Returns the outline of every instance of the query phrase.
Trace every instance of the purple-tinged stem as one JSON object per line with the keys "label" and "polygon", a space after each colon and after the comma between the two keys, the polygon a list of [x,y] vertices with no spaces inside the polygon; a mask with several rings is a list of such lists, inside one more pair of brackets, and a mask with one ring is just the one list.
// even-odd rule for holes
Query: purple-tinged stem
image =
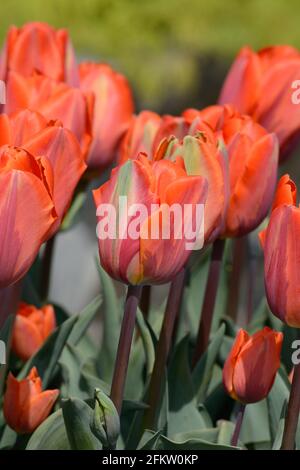
{"label": "purple-tinged stem", "polygon": [[122,406],[125,384],[131,347],[135,324],[136,318],[136,313],[140,298],[142,286],[129,286],[128,289],[121,329],[116,359],[115,364],[110,396],[120,416]]}
{"label": "purple-tinged stem", "polygon": [[202,355],[206,350],[208,345],[210,334],[213,315],[216,299],[222,263],[223,251],[224,253],[225,240],[218,239],[214,242],[212,250],[210,265],[206,285],[202,309],[197,338],[196,346],[193,358],[193,366],[195,366]]}
{"label": "purple-tinged stem", "polygon": [[237,415],[237,418],[235,427],[231,442],[232,447],[233,446],[237,446],[240,434],[243,421],[245,412],[246,406],[245,404],[240,404],[240,408]]}

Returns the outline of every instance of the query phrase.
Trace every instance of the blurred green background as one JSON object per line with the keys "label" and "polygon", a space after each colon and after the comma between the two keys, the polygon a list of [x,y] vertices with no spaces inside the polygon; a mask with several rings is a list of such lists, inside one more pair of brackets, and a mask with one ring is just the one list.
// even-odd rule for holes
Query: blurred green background
{"label": "blurred green background", "polygon": [[17,0],[1,1],[0,35],[2,40],[10,24],[20,25],[33,20],[46,21],[57,27],[65,27],[69,29],[78,54],[82,58],[90,57],[108,62],[127,75],[134,88],[139,108],[146,107],[162,112],[166,111],[177,113],[187,106],[201,106],[212,103],[216,99],[221,83],[231,61],[240,47],[247,44],[257,48],[272,44],[287,43],[300,47],[300,4],[299,0],[194,0]]}

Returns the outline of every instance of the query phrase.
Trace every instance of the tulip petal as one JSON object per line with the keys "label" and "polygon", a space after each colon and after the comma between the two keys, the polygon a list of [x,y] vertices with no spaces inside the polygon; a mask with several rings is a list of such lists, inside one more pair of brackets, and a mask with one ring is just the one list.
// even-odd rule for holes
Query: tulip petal
{"label": "tulip petal", "polygon": [[234,390],[233,379],[233,374],[237,359],[243,347],[249,339],[248,333],[245,330],[241,329],[238,332],[231,350],[225,362],[223,370],[223,383],[226,390],[229,395],[236,399],[238,399]]}
{"label": "tulip petal", "polygon": [[1,261],[0,286],[6,286],[15,282],[23,276],[29,268],[37,254],[40,247],[47,237],[49,232],[55,221],[55,217],[53,214],[53,204],[49,194],[41,180],[32,174],[18,170],[13,170],[8,172],[0,174],[0,190],[1,194],[6,194],[6,197],[0,199],[0,226],[2,227],[0,235],[0,255]]}

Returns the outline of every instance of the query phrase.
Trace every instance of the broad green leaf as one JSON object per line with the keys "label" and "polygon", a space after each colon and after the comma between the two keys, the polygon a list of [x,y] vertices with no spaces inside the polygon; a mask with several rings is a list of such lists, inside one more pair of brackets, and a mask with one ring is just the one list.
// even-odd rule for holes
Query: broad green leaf
{"label": "broad green leaf", "polygon": [[169,407],[168,436],[171,437],[179,432],[182,432],[196,430],[207,427],[206,421],[197,408],[196,392],[194,386],[188,360],[188,336],[179,343],[171,360],[168,379],[169,389]]}
{"label": "broad green leaf", "polygon": [[27,445],[26,450],[70,450],[70,446],[62,413],[62,409],[59,409],[48,417],[34,432],[31,437]]}
{"label": "broad green leaf", "polygon": [[151,431],[146,430],[143,435],[139,444],[137,448],[139,450],[154,450],[156,447],[157,442],[161,433],[162,432],[158,431],[155,433]]}
{"label": "broad green leaf", "polygon": [[194,386],[197,393],[197,398],[199,403],[203,402],[205,398],[209,385],[212,375],[213,367],[215,363],[223,340],[225,330],[225,326],[226,325],[222,324],[211,340],[208,347],[207,351],[203,355],[199,361],[194,369],[192,374]]}
{"label": "broad green leaf", "polygon": [[89,305],[82,310],[78,315],[78,320],[74,326],[70,335],[68,339],[68,343],[73,346],[75,346],[79,343],[87,329],[91,323],[97,313],[102,302],[102,295],[98,295],[91,301]]}
{"label": "broad green leaf", "polygon": [[114,283],[107,273],[97,264],[99,274],[102,288],[101,292],[103,296],[102,313],[103,311],[103,339],[101,351],[99,357],[99,365],[102,377],[106,382],[111,382],[113,371],[114,362],[116,357],[120,331],[121,322],[124,305],[124,299],[118,297]]}
{"label": "broad green leaf", "polygon": [[218,424],[218,433],[217,442],[218,444],[231,445],[231,442],[235,427],[235,424],[230,421],[223,420],[219,420],[217,424]]}
{"label": "broad green leaf", "polygon": [[239,450],[239,448],[225,445],[212,443],[201,439],[189,439],[185,441],[181,442],[177,442],[168,438],[164,436],[160,436],[158,444],[156,448],[162,450]]}
{"label": "broad green leaf", "polygon": [[63,417],[71,450],[98,450],[102,448],[101,444],[91,431],[90,425],[93,414],[93,410],[82,400],[75,398],[70,398],[62,401],[62,405]]}
{"label": "broad green leaf", "polygon": [[[280,418],[279,423],[278,421],[277,431],[275,435],[275,438],[273,443],[272,450],[280,450],[281,447],[283,434],[285,422],[285,418],[287,406],[287,402],[286,400],[283,404],[281,411]],[[300,447],[298,442],[297,444],[297,438],[296,441],[296,446],[299,450]]]}
{"label": "broad green leaf", "polygon": [[87,192],[79,192],[75,197],[72,202],[71,206],[65,216],[60,228],[60,231],[65,231],[71,229],[80,219],[80,213],[87,199]]}
{"label": "broad green leaf", "polygon": [[151,333],[142,313],[138,307],[137,312],[137,324],[139,329],[143,344],[145,353],[146,361],[146,371],[147,377],[151,375],[153,368],[155,357],[155,350]]}
{"label": "broad green leaf", "polygon": [[270,429],[272,439],[273,441],[278,433],[278,427],[280,423],[281,417],[281,412],[283,408],[284,403],[288,401],[290,389],[290,385],[285,372],[281,367],[277,374],[275,379],[274,384],[267,398],[268,411],[269,415]]}
{"label": "broad green leaf", "polygon": [[256,403],[247,405],[243,421],[240,437],[241,442],[247,444],[252,444],[267,443],[271,441],[271,439],[268,410],[267,403],[266,399]]}

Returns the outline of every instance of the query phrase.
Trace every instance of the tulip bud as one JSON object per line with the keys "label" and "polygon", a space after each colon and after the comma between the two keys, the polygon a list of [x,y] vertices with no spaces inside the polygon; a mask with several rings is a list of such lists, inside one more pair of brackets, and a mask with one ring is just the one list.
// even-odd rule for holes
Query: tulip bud
{"label": "tulip bud", "polygon": [[24,303],[20,303],[14,323],[12,337],[12,349],[16,355],[24,361],[28,360],[42,345],[48,336],[52,333],[56,326],[55,312],[51,305],[46,305],[40,308],[36,308],[35,306]]}
{"label": "tulip bud", "polygon": [[[97,209],[98,222],[97,229],[99,240],[99,251],[101,263],[105,270],[114,278],[133,285],[145,283],[164,283],[170,281],[182,268],[186,262],[193,248],[187,247],[187,241],[185,235],[191,229],[190,225],[196,218],[198,205],[205,203],[207,192],[207,183],[205,178],[198,176],[187,176],[182,159],[175,162],[162,160],[154,162],[148,160],[145,155],[140,155],[137,160],[130,160],[113,170],[111,179],[94,192],[94,199]],[[175,205],[179,217],[170,217],[170,209]],[[189,215],[184,216],[185,204],[190,208]],[[169,220],[169,233],[163,234]],[[124,206],[122,197],[125,197],[128,210]],[[157,230],[154,237],[151,232],[153,227]],[[194,234],[197,239],[197,226]],[[133,214],[129,215],[130,210],[134,210]]]}
{"label": "tulip bud", "polygon": [[154,159],[170,159],[174,161],[178,156],[182,157],[187,174],[193,176],[202,176],[206,178],[208,183],[208,191],[204,214],[204,235],[206,244],[214,241],[222,231],[224,227],[224,223],[227,209],[229,193],[229,184],[227,170],[227,156],[221,149],[220,143],[210,128],[205,129],[202,125],[202,131],[195,136],[186,135],[182,141],[172,138],[167,142],[163,140],[157,150]]}
{"label": "tulip bud", "polygon": [[10,372],[8,377],[6,391],[4,396],[3,409],[4,416],[7,423],[16,433],[24,434],[33,432],[48,416],[59,394],[59,389],[42,391],[42,382],[38,374],[36,367],[33,367],[28,375],[25,379],[18,381]]}
{"label": "tulip bud", "polygon": [[220,104],[234,104],[240,112],[251,115],[254,119],[270,132],[274,133],[278,136],[281,152],[281,159],[287,157],[300,138],[300,107],[294,104],[292,100],[292,83],[299,78],[300,70],[300,53],[295,49],[289,46],[275,46],[262,49],[256,53],[248,47],[241,49],[230,70],[224,83],[219,100]]}
{"label": "tulip bud", "polygon": [[91,429],[94,435],[99,439],[103,446],[111,449],[115,448],[120,432],[120,421],[118,413],[113,403],[108,396],[104,394],[101,390],[96,388],[94,393],[95,403],[94,412],[92,418],[91,425]]}
{"label": "tulip bud", "polygon": [[129,127],[121,143],[119,153],[119,163],[123,163],[129,159],[133,159],[137,158],[138,154],[142,152],[152,157],[153,143],[155,137],[161,121],[160,115],[150,111],[143,111],[139,114],[132,117]]}
{"label": "tulip bud", "polygon": [[276,374],[280,366],[280,356],[283,338],[283,334],[266,327],[251,336],[244,330],[240,328],[234,343],[229,355],[225,362],[223,370],[223,383],[226,391],[232,398],[245,404],[258,402],[266,397],[269,393],[273,385]]}
{"label": "tulip bud", "polygon": [[298,241],[300,234],[300,209],[296,205],[296,197],[297,189],[295,184],[289,177],[289,175],[283,175],[279,181],[268,226],[264,231],[260,233],[260,238],[264,253],[264,273],[266,294],[271,311],[281,320],[291,326],[300,328],[300,307],[298,273],[299,267],[298,263],[300,256],[300,249]]}
{"label": "tulip bud", "polygon": [[6,42],[1,55],[0,66],[0,79],[5,80],[9,70],[15,71],[24,76],[29,76],[36,71],[57,81],[64,81],[73,86],[79,85],[79,80],[74,51],[66,30],[56,30],[47,24],[39,22],[30,22],[19,28],[13,26],[10,28],[6,38]]}
{"label": "tulip bud", "polygon": [[105,64],[101,64],[86,62],[79,65],[80,81],[80,87],[86,93],[93,93],[94,97],[94,104],[92,114],[92,134],[93,138],[87,158],[87,163],[90,168],[104,168],[108,166],[116,155],[118,146],[122,137],[127,130],[133,113],[134,107],[131,91],[128,83],[124,76],[115,72],[111,67]]}

